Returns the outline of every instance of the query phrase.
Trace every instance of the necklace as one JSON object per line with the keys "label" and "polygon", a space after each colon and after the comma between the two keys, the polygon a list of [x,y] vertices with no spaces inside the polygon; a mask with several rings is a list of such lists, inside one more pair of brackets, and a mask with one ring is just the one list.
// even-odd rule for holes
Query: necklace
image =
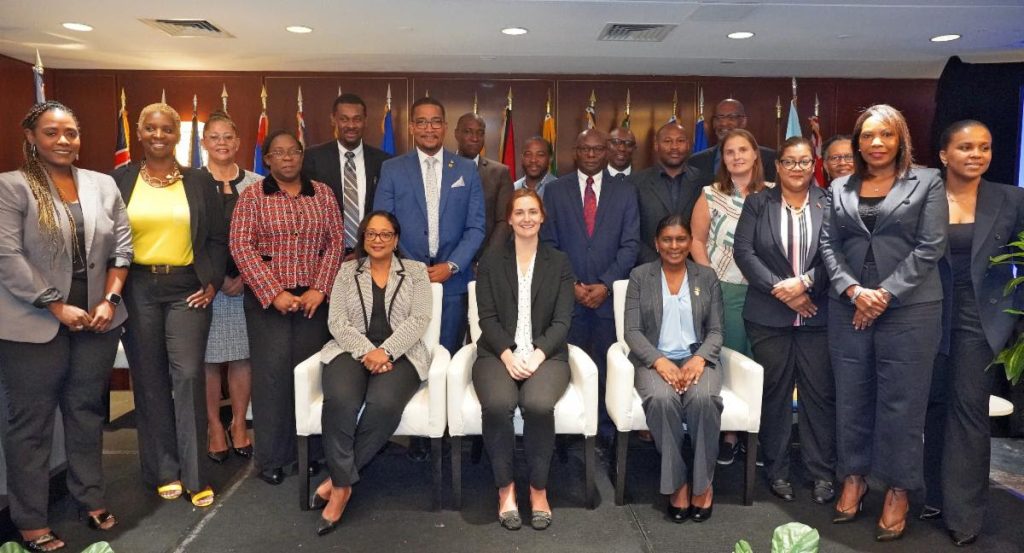
{"label": "necklace", "polygon": [[152,187],[157,188],[163,188],[168,186],[181,179],[182,177],[179,164],[175,160],[172,172],[162,177],[157,177],[150,174],[148,166],[144,161],[143,163],[140,175],[145,182]]}

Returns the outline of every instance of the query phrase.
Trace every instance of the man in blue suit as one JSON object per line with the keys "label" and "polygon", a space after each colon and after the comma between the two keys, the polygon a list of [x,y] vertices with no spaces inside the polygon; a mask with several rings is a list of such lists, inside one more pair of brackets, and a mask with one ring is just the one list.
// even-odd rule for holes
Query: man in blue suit
{"label": "man in blue suit", "polygon": [[467,286],[472,274],[472,262],[484,239],[485,216],[482,186],[476,164],[442,148],[447,127],[444,107],[439,101],[426,97],[413,102],[409,127],[416,146],[412,151],[383,163],[374,203],[374,209],[388,211],[396,216],[403,228],[400,239],[400,251],[409,258],[426,263],[431,282],[443,282],[444,296],[440,336],[440,344],[453,353],[462,345],[467,323]]}
{"label": "man in blue suit", "polygon": [[544,200],[547,217],[541,231],[542,240],[567,254],[577,279],[575,286],[576,303],[568,341],[586,351],[599,369],[599,438],[606,447],[614,435],[614,427],[604,407],[607,350],[616,340],[611,296],[614,281],[627,278],[636,261],[639,250],[639,216],[636,189],[629,180],[617,179],[614,183],[607,169],[607,139],[604,133],[593,128],[578,134],[575,147],[576,170],[547,185]]}

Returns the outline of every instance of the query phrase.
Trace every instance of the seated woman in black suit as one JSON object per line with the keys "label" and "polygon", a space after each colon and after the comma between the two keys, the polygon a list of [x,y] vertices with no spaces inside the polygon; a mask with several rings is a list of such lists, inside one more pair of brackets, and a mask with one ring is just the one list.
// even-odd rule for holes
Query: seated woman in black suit
{"label": "seated woman in black suit", "polygon": [[538,234],[545,217],[542,201],[534,190],[516,190],[506,212],[506,220],[512,228],[514,240],[488,249],[478,265],[477,298],[481,336],[477,343],[478,357],[472,369],[473,383],[482,407],[482,428],[483,440],[491,462],[499,498],[499,522],[508,530],[518,530],[522,524],[517,505],[513,475],[514,430],[512,416],[517,405],[521,410],[524,422],[524,442],[530,474],[531,526],[538,530],[547,529],[552,519],[546,491],[550,461],[555,443],[554,406],[566,389],[570,378],[567,338],[575,300],[573,286],[575,280],[567,255],[539,243]]}
{"label": "seated woman in black suit", "polygon": [[764,367],[765,373],[759,437],[766,463],[766,472],[772,493],[787,502],[794,499],[789,459],[791,440],[793,387],[799,385],[800,451],[807,475],[814,481],[812,500],[822,505],[834,499],[835,447],[835,381],[828,358],[827,314],[829,278],[818,252],[819,235],[827,200],[827,191],[812,185],[814,162],[811,143],[803,137],[794,137],[785,141],[779,149],[776,165],[779,185],[748,197],[737,225],[734,243],[735,261],[749,283],[743,313],[755,360]]}
{"label": "seated woman in black suit", "polygon": [[[654,246],[661,259],[635,267],[631,273],[625,303],[624,335],[636,373],[634,380],[654,442],[661,454],[661,493],[670,496],[667,511],[671,521],[681,523],[690,518],[697,522],[707,521],[712,515],[713,491],[712,487],[719,445],[718,439],[723,405],[721,394],[723,375],[717,365],[723,341],[724,304],[719,281],[714,270],[688,259],[692,237],[683,215],[671,214],[658,223]],[[690,436],[694,453],[692,482],[681,451],[686,433]]]}
{"label": "seated woman in black suit", "polygon": [[338,524],[352,493],[352,487],[359,479],[359,471],[371,461],[398,427],[405,407],[427,377],[431,356],[422,340],[432,317],[432,292],[424,263],[400,258],[397,251],[401,230],[398,220],[386,211],[374,211],[365,216],[359,228],[355,259],[343,263],[334,282],[327,322],[332,338],[322,349],[324,403],[322,415],[323,443],[330,475],[318,488],[311,507],[325,509],[317,525],[317,535],[328,534]]}
{"label": "seated woman in black suit", "polygon": [[943,326],[948,352],[937,357],[934,369],[925,436],[927,503],[921,519],[943,518],[954,543],[961,546],[973,543],[981,531],[988,488],[990,450],[989,393],[1000,369],[987,367],[1010,339],[1018,317],[1005,311],[1020,306],[1020,295],[1003,295],[1004,286],[1014,277],[1011,265],[989,265],[990,257],[1011,252],[1009,246],[1024,229],[1024,189],[983,180],[992,158],[992,137],[987,127],[978,121],[967,120],[954,123],[940,137],[940,158],[945,168],[945,181],[949,212],[949,248],[938,264],[946,294],[947,315]]}

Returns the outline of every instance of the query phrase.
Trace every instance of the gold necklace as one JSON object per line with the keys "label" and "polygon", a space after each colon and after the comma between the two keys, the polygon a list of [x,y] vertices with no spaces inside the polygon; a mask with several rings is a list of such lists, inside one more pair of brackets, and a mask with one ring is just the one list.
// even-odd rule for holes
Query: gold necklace
{"label": "gold necklace", "polygon": [[143,162],[140,175],[145,182],[152,187],[157,188],[164,188],[174,183],[182,178],[180,167],[176,161],[174,162],[172,172],[162,177],[158,177],[152,176],[149,172],[148,165],[144,162]]}

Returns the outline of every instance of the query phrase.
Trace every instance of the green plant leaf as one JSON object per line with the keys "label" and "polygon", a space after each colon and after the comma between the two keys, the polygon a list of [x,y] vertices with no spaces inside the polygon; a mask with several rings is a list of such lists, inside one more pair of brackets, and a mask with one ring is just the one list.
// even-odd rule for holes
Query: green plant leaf
{"label": "green plant leaf", "polygon": [[753,553],[753,550],[750,544],[745,540],[741,540],[736,543],[734,549],[734,553]]}
{"label": "green plant leaf", "polygon": [[820,538],[818,531],[813,528],[798,522],[792,522],[780,526],[775,529],[772,539],[772,553],[818,553]]}
{"label": "green plant leaf", "polygon": [[1007,282],[1004,288],[1004,296],[1010,295],[1024,280],[1024,276],[1019,276],[1014,278]]}
{"label": "green plant leaf", "polygon": [[81,552],[83,553],[115,553],[114,551],[108,542],[103,541],[95,543]]}
{"label": "green plant leaf", "polygon": [[27,553],[27,550],[23,548],[19,543],[11,541],[3,544],[0,548],[0,553]]}

